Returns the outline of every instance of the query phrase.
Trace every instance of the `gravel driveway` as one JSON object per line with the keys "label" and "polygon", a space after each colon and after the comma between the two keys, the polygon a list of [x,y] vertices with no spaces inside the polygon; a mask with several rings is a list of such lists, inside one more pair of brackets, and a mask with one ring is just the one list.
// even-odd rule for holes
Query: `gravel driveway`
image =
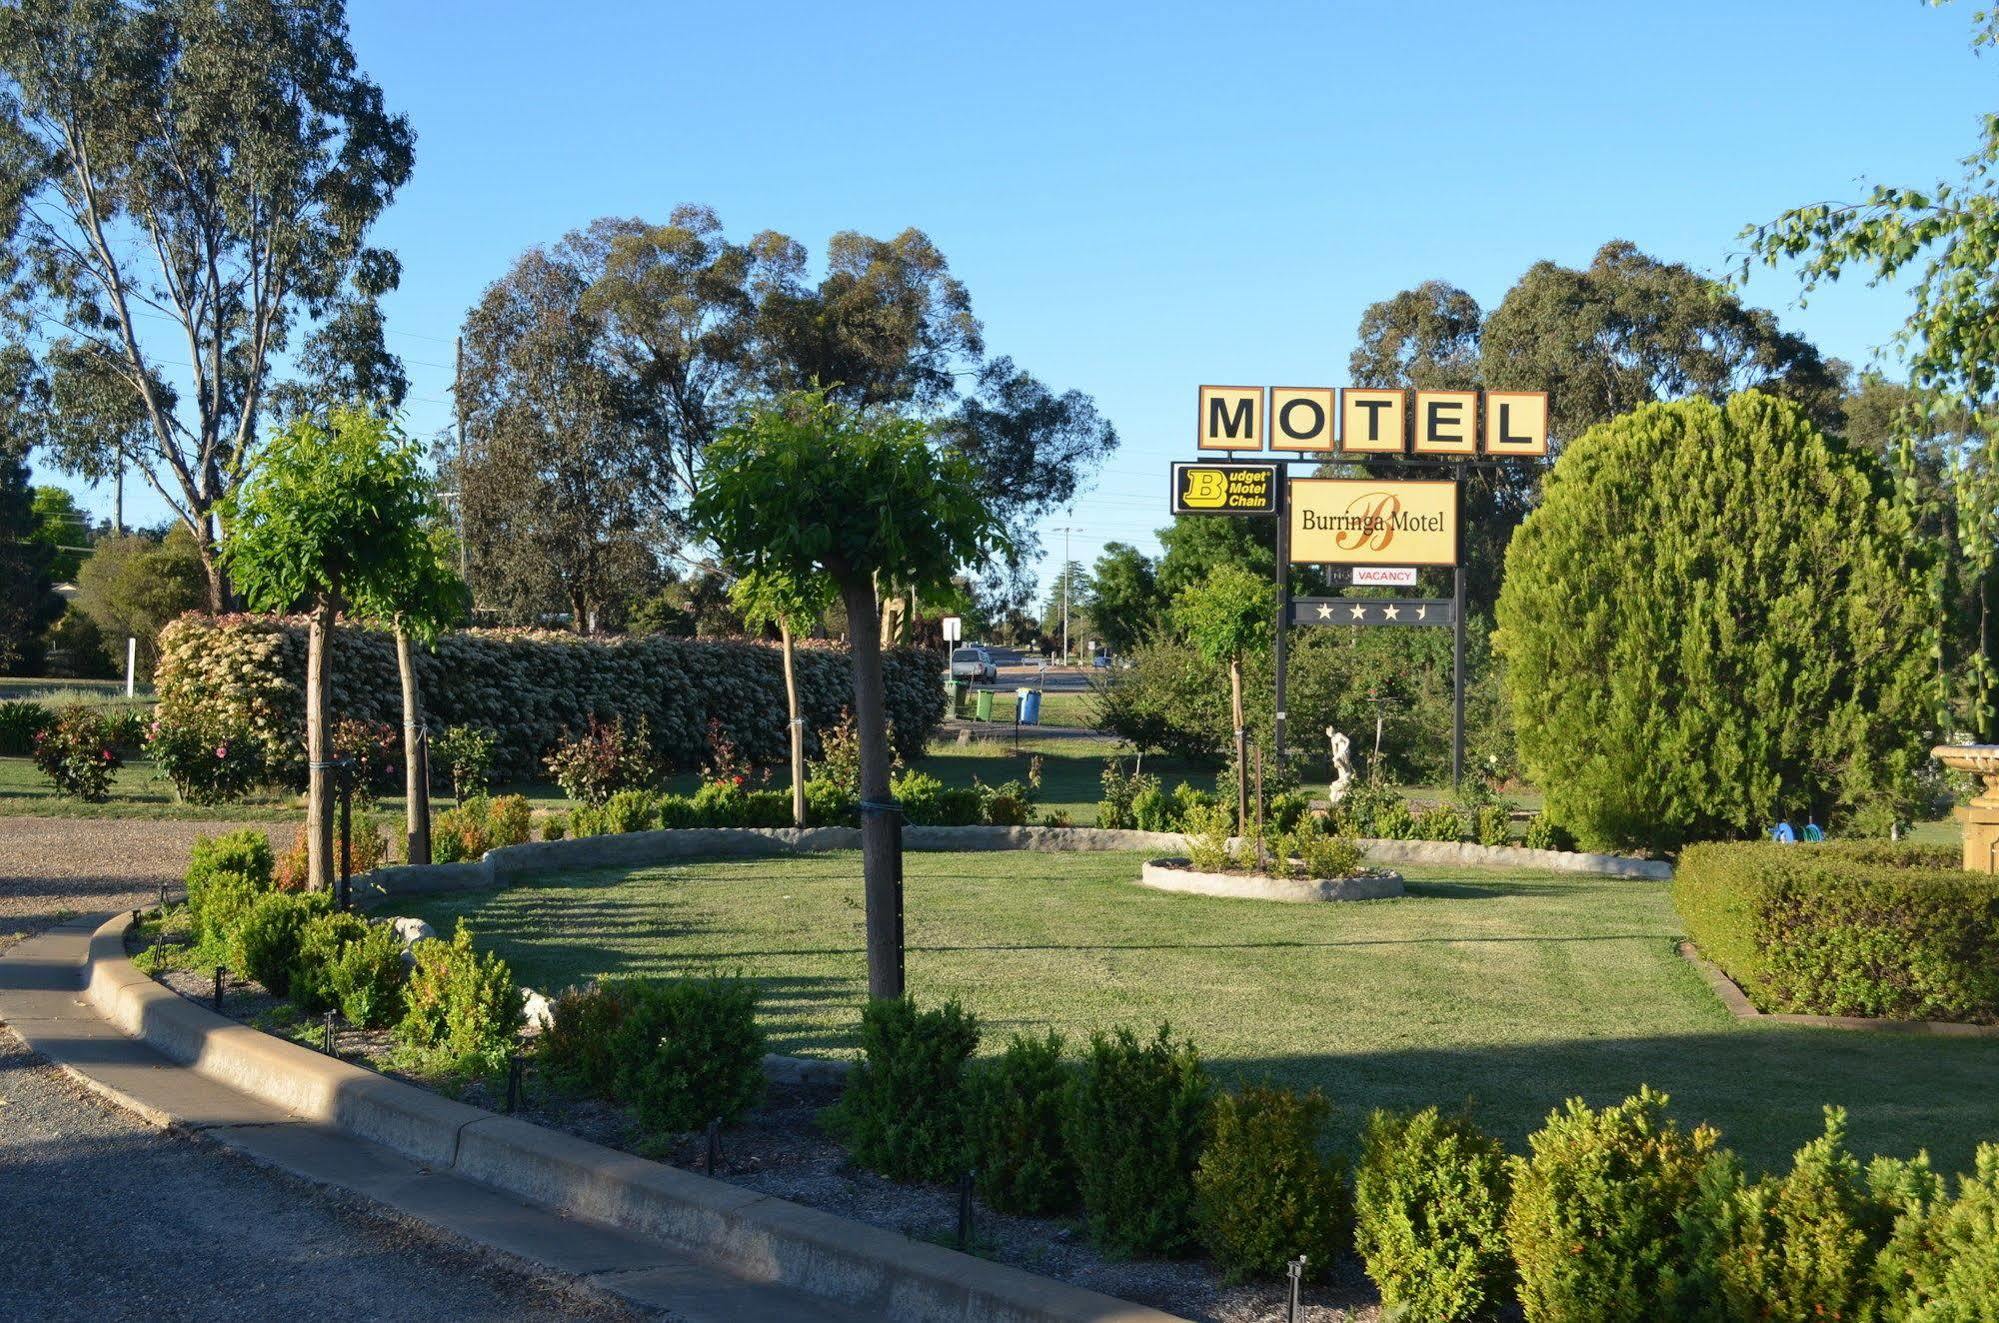
{"label": "gravel driveway", "polygon": [[[330,1192],[185,1137],[162,1132],[82,1091],[0,1027],[0,1302],[0,1317],[30,1319],[282,1318],[287,1320],[404,1318],[486,1320],[636,1317],[621,1308],[561,1291],[497,1258],[363,1201]],[[0,817],[0,949],[74,914],[132,908],[155,898],[160,881],[179,882],[194,838],[233,829],[234,823]]]}
{"label": "gravel driveway", "polygon": [[160,882],[181,883],[190,849],[197,837],[220,834],[246,825],[268,830],[277,849],[289,844],[292,828],[287,824],[25,817],[0,815],[0,949],[76,914],[133,908],[156,900]]}
{"label": "gravel driveway", "polygon": [[637,1317],[618,1308],[565,1292],[416,1223],[255,1165],[231,1153],[159,1131],[94,1099],[31,1053],[10,1030],[0,1029],[0,1204],[8,1230],[0,1260],[0,1316],[12,1319],[375,1319],[398,1318],[472,1320]]}

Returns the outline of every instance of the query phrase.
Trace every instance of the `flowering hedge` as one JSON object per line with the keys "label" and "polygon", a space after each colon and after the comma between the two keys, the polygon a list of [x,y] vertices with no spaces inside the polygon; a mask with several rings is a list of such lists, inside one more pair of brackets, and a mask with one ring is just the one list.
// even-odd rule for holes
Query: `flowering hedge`
{"label": "flowering hedge", "polygon": [[[592,718],[646,722],[655,753],[668,770],[698,767],[708,755],[711,719],[750,763],[775,767],[789,757],[782,666],[779,649],[753,641],[712,641],[661,637],[597,640],[544,631],[476,630],[446,634],[433,651],[417,650],[416,664],[433,735],[448,725],[484,726],[497,733],[493,770],[504,779],[539,775],[541,758],[561,737],[584,730]],[[162,719],[219,715],[257,744],[274,777],[293,781],[302,774],[305,646],[304,622],[260,616],[188,617],[171,622],[161,633],[155,683]],[[333,646],[332,701],[337,716],[400,724],[400,696],[392,636],[384,630],[342,626]],[[934,653],[904,648],[885,657],[887,707],[897,748],[904,758],[916,757],[943,712],[942,662]],[[839,645],[803,644],[796,665],[811,754],[852,702],[849,654]]]}

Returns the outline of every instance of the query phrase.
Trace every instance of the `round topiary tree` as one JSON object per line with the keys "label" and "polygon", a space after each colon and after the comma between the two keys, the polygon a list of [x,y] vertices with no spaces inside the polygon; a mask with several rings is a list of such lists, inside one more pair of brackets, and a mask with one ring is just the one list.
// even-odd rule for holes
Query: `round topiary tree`
{"label": "round topiary tree", "polygon": [[1717,405],[1704,399],[1649,406],[1592,429],[1569,444],[1547,481],[1542,502],[1515,533],[1508,549],[1495,638],[1524,765],[1547,792],[1549,813],[1588,846],[1667,848],[1692,839],[1751,836],[1785,815],[1816,813],[1824,822],[1905,812],[1934,731],[1936,609],[1922,549],[1878,464],[1817,432],[1794,404],[1752,391]]}

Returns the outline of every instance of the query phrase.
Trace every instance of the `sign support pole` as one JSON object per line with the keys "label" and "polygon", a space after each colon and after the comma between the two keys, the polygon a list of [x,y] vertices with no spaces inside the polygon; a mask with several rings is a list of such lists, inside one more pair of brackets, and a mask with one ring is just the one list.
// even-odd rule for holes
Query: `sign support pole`
{"label": "sign support pole", "polygon": [[1465,619],[1465,579],[1463,561],[1463,484],[1460,478],[1458,496],[1457,563],[1454,568],[1453,599],[1454,605],[1452,683],[1453,687],[1452,771],[1454,792],[1461,792],[1464,769],[1464,669]]}
{"label": "sign support pole", "polygon": [[1286,691],[1288,654],[1287,639],[1290,612],[1288,578],[1289,546],[1289,496],[1288,461],[1280,461],[1277,466],[1276,561],[1274,572],[1276,608],[1273,656],[1275,681],[1273,731],[1275,763],[1280,770],[1286,766],[1287,730]]}

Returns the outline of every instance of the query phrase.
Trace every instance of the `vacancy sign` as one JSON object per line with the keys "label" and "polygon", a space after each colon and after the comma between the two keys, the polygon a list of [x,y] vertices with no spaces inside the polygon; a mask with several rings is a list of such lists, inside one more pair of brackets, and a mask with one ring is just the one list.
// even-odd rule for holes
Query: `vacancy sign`
{"label": "vacancy sign", "polygon": [[1413,567],[1397,567],[1362,565],[1353,567],[1349,581],[1355,586],[1414,587],[1418,581],[1418,570]]}

